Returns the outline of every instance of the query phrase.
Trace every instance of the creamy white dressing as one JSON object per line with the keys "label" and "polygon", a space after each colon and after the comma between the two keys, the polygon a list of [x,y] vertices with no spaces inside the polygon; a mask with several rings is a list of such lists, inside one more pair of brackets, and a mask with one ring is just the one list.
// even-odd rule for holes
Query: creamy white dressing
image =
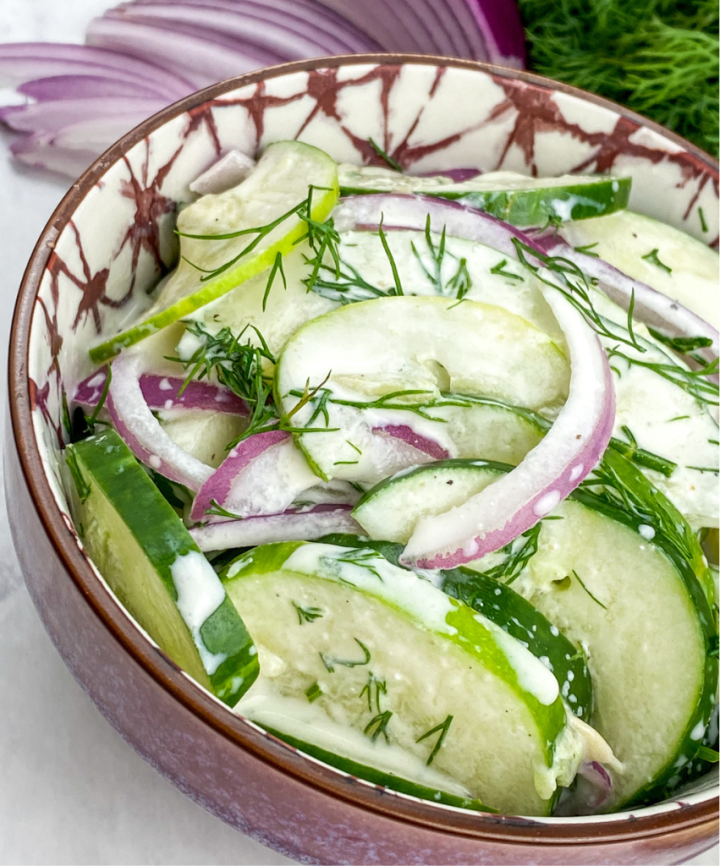
{"label": "creamy white dressing", "polygon": [[359,763],[416,783],[462,797],[471,797],[470,792],[456,781],[395,744],[387,744],[380,738],[373,741],[358,730],[334,721],[321,707],[306,700],[282,695],[276,690],[268,677],[261,675],[235,707],[234,712],[263,726],[271,728]]}
{"label": "creamy white dressing", "polygon": [[459,603],[426,581],[419,581],[413,572],[394,566],[378,554],[369,561],[364,560],[364,566],[349,560],[358,552],[350,548],[343,548],[332,545],[316,543],[300,545],[286,560],[283,567],[288,570],[311,575],[317,574],[326,579],[349,582],[358,589],[374,595],[405,611],[419,623],[441,634],[455,634],[457,629],[447,623],[447,616],[459,607]]}
{"label": "creamy white dressing", "polygon": [[204,555],[197,551],[190,551],[184,555],[177,557],[170,567],[171,577],[177,593],[176,605],[183,619],[190,631],[204,667],[211,677],[227,657],[224,653],[211,653],[204,644],[200,631],[205,622],[223,602],[226,596],[224,588],[218,576]]}

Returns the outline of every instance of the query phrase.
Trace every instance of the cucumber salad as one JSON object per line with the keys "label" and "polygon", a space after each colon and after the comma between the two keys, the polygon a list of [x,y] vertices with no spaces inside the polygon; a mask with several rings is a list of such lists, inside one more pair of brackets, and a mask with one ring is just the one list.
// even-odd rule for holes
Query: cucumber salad
{"label": "cucumber salad", "polygon": [[597,175],[534,179],[506,172],[447,171],[434,176],[409,177],[373,143],[387,167],[340,165],[316,147],[290,140],[269,145],[256,161],[231,152],[189,185],[195,199],[178,207],[179,264],[117,332],[89,350],[97,369],[68,395],[64,469],[75,522],[84,546],[118,599],[167,656],[228,708],[311,757],[368,783],[449,807],[530,816],[603,814],[662,801],[709,771],[717,760],[718,331],[718,255],[698,240],[627,209],[631,179]]}

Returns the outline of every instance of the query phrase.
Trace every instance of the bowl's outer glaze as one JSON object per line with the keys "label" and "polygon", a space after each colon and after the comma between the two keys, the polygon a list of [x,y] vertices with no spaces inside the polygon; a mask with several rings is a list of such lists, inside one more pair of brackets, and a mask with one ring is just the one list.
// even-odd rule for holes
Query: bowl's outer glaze
{"label": "bowl's outer glaze", "polygon": [[471,62],[386,55],[327,59],[291,64],[216,85],[155,115],[109,150],[72,188],[45,229],[26,272],[15,315],[11,343],[6,488],[12,493],[9,511],[13,534],[29,589],[47,629],[69,667],[110,722],[148,760],[190,796],[228,822],[292,857],[309,862],[399,863],[676,863],[712,845],[717,831],[717,802],[710,782],[672,802],[633,813],[588,820],[530,820],[465,814],[389,794],[312,762],[232,714],[183,674],[137,627],[115,601],[78,541],[60,484],[57,453],[63,439],[62,400],[91,369],[85,349],[99,336],[117,332],[169,265],[175,253],[172,228],[177,203],[191,199],[187,184],[222,153],[235,147],[250,153],[275,140],[296,137],[324,148],[340,161],[379,162],[367,140],[371,137],[408,170],[419,172],[451,167],[503,168],[539,175],[602,171],[633,176],[632,207],[673,223],[709,243],[718,245],[718,165],[697,149],[617,106],[533,76]]}

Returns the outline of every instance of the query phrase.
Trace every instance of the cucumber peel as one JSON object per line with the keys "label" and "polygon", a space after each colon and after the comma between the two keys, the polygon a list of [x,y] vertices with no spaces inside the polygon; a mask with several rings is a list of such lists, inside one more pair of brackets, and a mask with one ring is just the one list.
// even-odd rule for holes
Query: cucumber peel
{"label": "cucumber peel", "polygon": [[[267,650],[274,656],[273,684],[289,697],[300,698],[316,682],[323,692],[314,704],[349,721],[350,726],[368,732],[372,723],[385,718],[382,734],[415,756],[434,761],[435,767],[464,786],[472,796],[506,813],[547,814],[552,807],[559,777],[568,785],[580,754],[568,728],[566,713],[555,678],[525,648],[486,617],[445,594],[411,572],[393,566],[373,551],[299,542],[267,545],[242,555],[220,573],[228,591],[261,649],[261,658]],[[453,728],[434,755],[433,740],[422,736],[451,715]],[[387,688],[373,707],[363,693],[369,675],[382,679]],[[297,614],[300,609],[310,612],[307,618]]]}
{"label": "cucumber peel", "polygon": [[[109,360],[124,348],[140,341],[215,300],[247,280],[271,267],[277,258],[293,251],[296,245],[307,232],[307,225],[298,209],[305,203],[309,218],[320,223],[329,216],[338,199],[337,165],[329,156],[319,149],[300,142],[288,141],[269,145],[251,175],[237,187],[217,195],[207,195],[183,210],[178,218],[178,228],[181,235],[181,261],[150,309],[142,313],[138,323],[89,350],[91,359],[98,364]],[[224,238],[222,232],[230,234],[241,232],[239,236]],[[260,241],[251,249],[246,248],[256,240]],[[270,229],[261,235],[260,229]]]}
{"label": "cucumber peel", "polygon": [[555,178],[531,178],[512,172],[491,172],[456,184],[441,175],[432,177],[412,177],[381,168],[341,165],[338,170],[341,195],[351,195],[388,192],[422,194],[458,201],[484,211],[511,224],[521,226],[543,226],[549,222],[564,222],[603,216],[625,208],[628,204],[632,179],[601,176],[582,176],[566,175]]}
{"label": "cucumber peel", "polygon": [[67,463],[73,478],[75,490],[74,515],[84,546],[114,593],[137,622],[174,662],[226,704],[233,706],[259,675],[257,652],[243,622],[214,571],[192,539],[181,520],[117,433],[109,428],[94,436],[67,447]]}

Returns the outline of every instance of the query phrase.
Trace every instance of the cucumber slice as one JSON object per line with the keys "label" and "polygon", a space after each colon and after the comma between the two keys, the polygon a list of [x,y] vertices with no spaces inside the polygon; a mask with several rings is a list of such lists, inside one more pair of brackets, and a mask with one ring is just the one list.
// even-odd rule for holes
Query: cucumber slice
{"label": "cucumber slice", "polygon": [[631,277],[641,281],[681,303],[717,329],[720,321],[718,310],[719,278],[718,253],[700,241],[669,225],[630,211],[624,211],[611,216],[564,225],[561,234],[568,243],[575,247],[599,256]]}
{"label": "cucumber slice", "polygon": [[[507,549],[473,563],[473,568],[513,580],[513,587],[574,643],[586,651],[594,684],[595,704],[592,722],[625,767],[624,774],[614,774],[614,796],[609,808],[652,802],[668,794],[679,781],[684,767],[694,758],[710,718],[717,684],[717,627],[714,621],[715,588],[694,533],[676,509],[622,455],[607,451],[598,479],[582,486],[538,525],[537,550],[517,565],[519,538]],[[411,492],[422,484],[424,505],[418,496],[414,514],[433,513],[453,470],[456,483],[473,484],[460,476],[477,475],[477,484],[484,487],[503,467],[475,461],[445,461],[455,467],[438,464],[421,467],[378,486],[373,522],[379,524],[382,512],[390,526],[395,510],[415,503]],[[578,696],[570,689],[564,694],[571,706],[577,704]],[[373,490],[364,497],[368,511],[373,506]]]}
{"label": "cucumber slice", "polygon": [[[396,567],[372,552],[311,543],[265,545],[244,555],[220,573],[229,592],[260,648],[261,666],[278,693],[288,698],[302,698],[315,684],[322,692],[313,703],[322,709],[334,720],[377,739],[382,736],[456,781],[474,797],[506,813],[547,814],[553,804],[557,782],[569,784],[579,761],[581,744],[569,726],[556,679],[533,655],[488,619],[410,572]],[[263,653],[271,653],[263,668]],[[446,733],[438,747],[444,724]]]}
{"label": "cucumber slice", "polygon": [[417,523],[422,517],[442,514],[462,504],[491,484],[508,471],[507,465],[483,460],[450,459],[400,472],[380,482],[365,493],[354,507],[353,516],[371,538],[406,544],[413,533]]}
{"label": "cucumber slice", "polygon": [[247,427],[248,419],[241,416],[203,411],[172,410],[158,413],[160,424],[172,441],[192,456],[215,469],[227,456],[227,445],[238,437]]}
{"label": "cucumber slice", "polygon": [[[250,176],[236,187],[217,195],[206,195],[181,211],[178,217],[178,231],[190,235],[209,235],[244,231],[239,237],[218,240],[181,237],[181,262],[150,309],[141,313],[139,322],[90,350],[92,361],[101,363],[111,358],[123,348],[141,340],[214,300],[272,265],[277,255],[292,252],[295,244],[307,231],[307,225],[294,209],[309,198],[312,186],[310,217],[322,223],[329,215],[338,199],[336,163],[321,150],[298,141],[285,141],[269,145]],[[261,237],[258,227],[269,227],[274,223],[278,224]],[[235,263],[210,278],[211,273],[231,262]],[[257,245],[245,252],[257,240]]]}
{"label": "cucumber slice", "polygon": [[[433,420],[417,408],[430,405],[445,391],[481,395],[533,409],[561,406],[567,393],[568,365],[559,348],[546,334],[500,307],[436,297],[391,297],[341,307],[303,326],[288,343],[276,367],[275,385],[276,401],[299,431],[297,439],[315,472],[324,479],[377,480],[394,471],[381,463],[372,429],[389,425],[409,425],[419,434],[437,442],[452,455],[457,451],[442,421]],[[304,405],[299,405],[306,386],[314,392]]]}
{"label": "cucumber slice", "polygon": [[263,273],[253,277],[215,301],[184,317],[186,321],[200,321],[211,334],[227,326],[237,335],[244,331],[243,340],[254,339],[253,326],[260,331],[271,353],[277,357],[297,329],[307,322],[335,308],[337,304],[313,292],[309,292],[303,281],[310,276],[312,269],[305,259],[313,256],[308,244],[304,243],[282,258],[285,281],[277,274],[268,293],[268,274]]}
{"label": "cucumber slice", "polygon": [[[525,644],[531,653],[550,669],[558,681],[562,694],[568,695],[571,691],[577,700],[567,705],[578,718],[589,719],[592,709],[592,684],[584,651],[574,645],[530,603],[504,583],[499,582],[498,577],[505,578],[509,569],[505,567],[489,573],[478,572],[466,567],[438,571],[432,582],[445,592],[477,610],[513,637]],[[374,550],[394,565],[399,565],[399,558],[404,548],[402,544],[337,533],[324,537],[321,541],[328,544]],[[514,558],[514,568],[507,581],[512,583],[512,576],[536,550],[535,538],[522,536],[512,543],[508,558]],[[501,552],[496,558],[504,558]]]}
{"label": "cucumber slice", "polygon": [[86,549],[114,593],[140,625],[175,663],[224,702],[233,706],[258,676],[259,666],[255,646],[216,573],[195,544],[183,524],[115,431],[110,429],[67,448],[67,460],[75,485],[75,519]]}
{"label": "cucumber slice", "polygon": [[347,774],[397,792],[439,804],[488,813],[496,813],[497,810],[485,805],[479,800],[452,794],[438,788],[429,787],[367,765],[327,750],[315,744],[301,740],[286,733],[264,725],[267,731],[302,752]]}
{"label": "cucumber slice", "polygon": [[440,175],[431,177],[412,177],[382,168],[350,166],[342,164],[338,170],[341,195],[388,192],[423,194],[461,201],[517,226],[542,226],[551,221],[581,220],[613,213],[627,206],[631,187],[631,179],[602,176],[565,175],[557,178],[533,178],[512,172],[492,172],[458,183]]}

